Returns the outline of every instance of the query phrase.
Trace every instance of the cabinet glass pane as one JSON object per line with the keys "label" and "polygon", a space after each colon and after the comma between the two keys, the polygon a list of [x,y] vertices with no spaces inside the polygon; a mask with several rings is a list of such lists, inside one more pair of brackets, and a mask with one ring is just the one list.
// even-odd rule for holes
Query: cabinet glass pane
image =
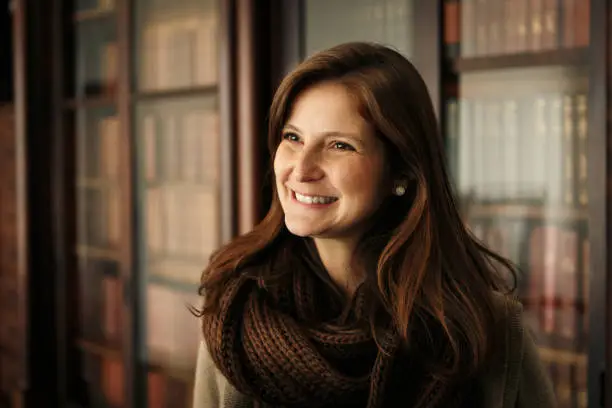
{"label": "cabinet glass pane", "polygon": [[85,382],[86,399],[96,406],[117,406],[124,396],[123,379],[124,366],[119,354],[122,338],[122,287],[120,277],[120,256],[118,250],[121,244],[122,216],[121,209],[122,193],[119,182],[124,168],[120,162],[120,135],[118,114],[113,107],[81,108],[76,111],[76,176],[77,268],[79,330],[77,343],[82,355],[82,378]]}
{"label": "cabinet glass pane", "polygon": [[587,373],[589,290],[589,232],[587,155],[589,95],[588,45],[589,1],[534,1],[501,2],[495,7],[483,0],[461,0],[461,13],[456,13],[456,0],[445,2],[446,30],[460,26],[460,34],[453,32],[445,34],[446,56],[453,68],[445,88],[445,118],[448,159],[466,222],[477,237],[520,267],[518,293],[523,304],[526,321],[540,349],[540,355],[551,376],[560,407],[587,407]]}
{"label": "cabinet glass pane", "polygon": [[218,246],[220,209],[219,204],[219,119],[217,102],[219,9],[217,0],[137,0],[135,12],[135,93],[138,100],[135,113],[138,160],[138,214],[140,228],[138,238],[140,268],[138,272],[143,314],[138,318],[143,341],[137,353],[143,360],[141,365],[145,368],[147,407],[190,407],[193,376],[201,333],[199,320],[190,311],[188,306],[200,306],[201,300],[197,294],[201,273],[214,249]]}
{"label": "cabinet glass pane", "polygon": [[136,353],[143,359],[142,366],[146,368],[146,398],[148,407],[189,407],[198,345],[201,338],[199,320],[190,311],[188,306],[200,306],[201,300],[197,294],[201,273],[211,253],[218,246],[219,230],[219,119],[217,101],[219,24],[219,6],[217,0],[136,0],[135,5],[135,50],[134,54],[136,107],[135,116],[138,159],[138,214],[140,228],[138,238],[140,268],[138,272],[143,313],[139,318],[143,341]]}
{"label": "cabinet glass pane", "polygon": [[201,1],[191,0],[154,0],[150,1],[138,0],[136,16],[136,83],[139,91],[154,91],[183,88],[211,86],[217,84],[218,70],[217,46],[218,34],[218,8],[216,0]]}
{"label": "cabinet glass pane", "polygon": [[201,338],[199,320],[188,310],[187,305],[200,306],[200,300],[197,294],[201,273],[211,254],[219,244],[219,119],[216,96],[166,98],[141,103],[137,110],[139,169],[139,212],[141,216],[141,261],[143,265],[141,276],[145,289],[143,294],[146,312],[143,328],[146,340],[146,365],[150,367],[148,374],[149,406],[172,407],[186,406],[191,400],[191,384],[198,345]]}
{"label": "cabinet glass pane", "polygon": [[105,96],[114,94],[117,86],[118,72],[118,55],[116,17],[114,0],[80,0],[77,5],[77,9],[73,16],[75,27],[75,33],[74,84],[74,93],[77,98],[96,96]]}
{"label": "cabinet glass pane", "polygon": [[408,57],[413,54],[413,0],[306,0],[304,5],[305,11],[305,40],[306,56],[340,43],[352,41],[373,41],[394,47]]}

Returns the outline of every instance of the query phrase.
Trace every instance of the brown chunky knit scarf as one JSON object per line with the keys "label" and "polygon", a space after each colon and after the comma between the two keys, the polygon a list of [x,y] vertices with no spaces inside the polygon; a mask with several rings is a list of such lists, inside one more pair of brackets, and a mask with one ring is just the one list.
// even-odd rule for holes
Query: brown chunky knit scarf
{"label": "brown chunky knit scarf", "polygon": [[[418,388],[419,384],[410,382],[410,368],[402,367],[403,372],[398,372],[396,362],[399,350],[399,341],[390,331],[377,338],[380,348],[371,334],[367,324],[341,325],[342,308],[325,295],[325,286],[312,274],[296,270],[286,283],[268,287],[260,280],[247,277],[246,273],[230,282],[220,302],[220,314],[213,316],[203,316],[203,332],[212,357],[220,371],[237,390],[253,398],[256,407],[328,407],[332,406],[377,408],[387,406],[398,406],[391,399],[402,396],[403,403],[407,402],[402,390]],[[355,323],[360,321],[358,299],[353,310]],[[436,399],[428,402],[427,407],[434,407],[443,393],[435,391]]]}

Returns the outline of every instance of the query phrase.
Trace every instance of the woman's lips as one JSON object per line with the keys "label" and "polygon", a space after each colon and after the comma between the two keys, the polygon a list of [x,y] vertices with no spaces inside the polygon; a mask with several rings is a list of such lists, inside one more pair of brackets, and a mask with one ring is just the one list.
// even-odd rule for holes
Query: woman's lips
{"label": "woman's lips", "polygon": [[331,196],[311,194],[305,194],[301,193],[291,190],[292,199],[298,203],[311,207],[315,206],[318,207],[326,207],[331,205],[335,203],[338,199],[337,197]]}

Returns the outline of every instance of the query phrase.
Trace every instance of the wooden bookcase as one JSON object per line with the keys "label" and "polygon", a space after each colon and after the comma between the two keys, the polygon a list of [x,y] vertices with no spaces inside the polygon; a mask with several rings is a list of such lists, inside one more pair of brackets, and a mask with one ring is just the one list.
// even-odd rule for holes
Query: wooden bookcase
{"label": "wooden bookcase", "polygon": [[63,349],[64,403],[82,407],[190,407],[197,348],[201,337],[199,320],[190,313],[189,306],[201,306],[197,290],[201,272],[213,250],[234,234],[236,204],[233,168],[236,162],[222,163],[223,158],[233,157],[232,102],[235,79],[227,69],[234,46],[228,40],[233,14],[229,1],[58,0],[54,2],[57,33],[54,45],[58,56],[55,68],[60,83],[55,87],[55,177],[60,189],[55,193],[63,216],[54,233],[62,245],[56,253],[62,260],[57,272],[62,282],[56,289],[65,300],[57,311],[57,330],[64,335]]}
{"label": "wooden bookcase", "polygon": [[517,292],[524,305],[525,317],[540,349],[542,358],[552,378],[560,408],[603,407],[605,389],[609,389],[609,363],[605,363],[610,341],[610,277],[606,233],[609,223],[605,209],[609,202],[605,171],[600,171],[610,159],[603,153],[610,144],[605,111],[598,108],[610,102],[598,89],[609,85],[604,75],[608,40],[605,35],[609,22],[599,15],[609,15],[608,3],[595,0],[573,0],[549,1],[448,0],[443,3],[442,104],[442,124],[446,137],[448,158],[465,219],[475,236],[513,261],[521,270]]}

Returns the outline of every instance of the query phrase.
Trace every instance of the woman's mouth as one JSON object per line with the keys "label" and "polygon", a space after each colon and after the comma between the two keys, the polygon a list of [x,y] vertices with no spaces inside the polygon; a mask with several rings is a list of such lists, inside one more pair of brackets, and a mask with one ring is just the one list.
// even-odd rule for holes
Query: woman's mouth
{"label": "woman's mouth", "polygon": [[328,205],[333,203],[339,199],[337,197],[316,195],[309,195],[298,193],[292,190],[293,199],[302,204],[311,205]]}

